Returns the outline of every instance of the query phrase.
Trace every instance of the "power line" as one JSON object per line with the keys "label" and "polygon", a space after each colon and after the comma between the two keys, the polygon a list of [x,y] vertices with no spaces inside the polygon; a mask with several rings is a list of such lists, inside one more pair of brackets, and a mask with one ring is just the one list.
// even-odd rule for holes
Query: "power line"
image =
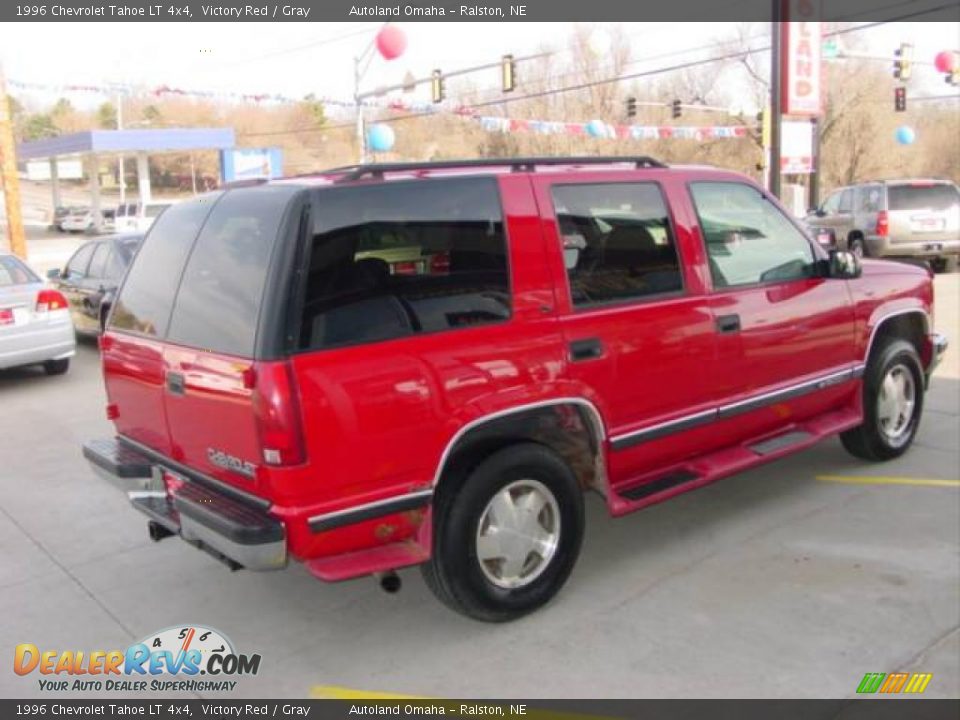
{"label": "power line", "polygon": [[[670,66],[610,77],[542,91],[464,105],[462,109],[468,111],[496,105],[502,105],[587,89],[691,68],[743,57],[770,50],[770,45],[749,49],[741,50],[704,59],[675,64]],[[825,38],[856,32],[953,8],[953,3],[938,6],[900,15],[889,20],[861,24],[850,28],[843,28],[824,33]],[[355,127],[352,122],[318,128],[308,128],[278,131],[250,132],[242,134],[246,136],[274,136],[328,131],[344,127]],[[392,123],[435,115],[435,112],[419,112],[377,120],[382,123]],[[691,49],[690,51],[706,49],[709,45]]]}

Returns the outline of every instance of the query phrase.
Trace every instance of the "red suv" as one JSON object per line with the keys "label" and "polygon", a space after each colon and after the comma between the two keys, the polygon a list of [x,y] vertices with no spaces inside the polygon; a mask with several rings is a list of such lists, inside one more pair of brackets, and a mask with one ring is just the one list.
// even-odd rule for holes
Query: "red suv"
{"label": "red suv", "polygon": [[439,599],[471,617],[494,621],[513,619],[542,605],[560,589],[577,559],[584,527],[583,491],[600,492],[615,517],[799,450],[835,433],[856,457],[881,461],[905,453],[917,431],[927,380],[947,342],[932,332],[932,280],[927,270],[907,264],[867,260],[817,247],[772,197],[741,175],[709,168],[668,167],[648,158],[537,158],[362,166],[220,191],[169,208],[152,227],[119,292],[101,342],[109,415],[116,425],[116,438],[89,442],[83,452],[94,468],[129,492],[132,505],[147,516],[153,539],[176,535],[236,568],[276,570],[294,558],[328,582],[374,573],[395,589],[397,568],[418,564]]}

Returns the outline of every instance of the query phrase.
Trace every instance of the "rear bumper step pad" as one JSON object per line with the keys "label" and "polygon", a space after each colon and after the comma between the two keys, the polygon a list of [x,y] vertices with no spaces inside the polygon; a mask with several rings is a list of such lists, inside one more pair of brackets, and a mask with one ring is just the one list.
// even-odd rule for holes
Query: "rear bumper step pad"
{"label": "rear bumper step pad", "polygon": [[286,533],[284,525],[261,510],[253,508],[214,490],[188,480],[174,490],[172,495],[167,494],[160,467],[145,455],[120,443],[116,439],[88,441],[83,448],[84,455],[98,474],[128,493],[132,505],[150,519],[190,543],[225,561],[232,567],[241,566],[253,570],[268,570],[284,568],[287,563]]}

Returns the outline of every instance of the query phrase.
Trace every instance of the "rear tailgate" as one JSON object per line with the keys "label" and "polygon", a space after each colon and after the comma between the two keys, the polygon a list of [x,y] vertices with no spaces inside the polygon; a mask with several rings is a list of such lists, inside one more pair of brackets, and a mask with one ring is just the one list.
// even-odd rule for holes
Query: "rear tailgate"
{"label": "rear tailgate", "polygon": [[[272,258],[290,200],[297,190],[286,185],[234,189],[224,194],[207,217],[182,274],[164,348],[165,383],[164,402],[173,459],[186,466],[254,495],[270,497],[268,473],[259,470],[264,466],[280,464],[265,456],[264,425],[259,414],[265,392],[275,397],[277,388],[269,387],[272,367],[279,366],[285,379],[284,362],[255,363],[261,307]],[[158,218],[158,224],[178,208],[174,205]]]}
{"label": "rear tailgate", "polygon": [[101,341],[102,358],[109,414],[120,434],[165,455],[170,455],[171,445],[164,404],[165,368],[164,341],[179,279],[198,233],[220,195],[210,195],[182,204],[176,213],[170,213],[147,235],[128,272]]}
{"label": "rear tailgate", "polygon": [[913,183],[899,184],[888,186],[889,230],[892,243],[933,243],[960,240],[960,193],[955,185],[948,183],[926,182],[918,181]]}

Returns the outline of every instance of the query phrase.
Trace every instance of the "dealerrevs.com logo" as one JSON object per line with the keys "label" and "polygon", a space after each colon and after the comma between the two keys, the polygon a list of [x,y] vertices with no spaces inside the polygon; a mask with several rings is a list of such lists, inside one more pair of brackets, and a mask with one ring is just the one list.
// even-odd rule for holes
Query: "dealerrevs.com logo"
{"label": "dealerrevs.com logo", "polygon": [[94,651],[42,649],[31,643],[17,644],[14,655],[14,672],[21,676],[37,675],[40,691],[99,691],[136,692],[148,690],[165,692],[230,691],[235,689],[238,681],[230,678],[258,674],[261,658],[259,654],[238,654],[227,637],[215,629],[198,625],[172,626],[152,634],[123,650]]}

